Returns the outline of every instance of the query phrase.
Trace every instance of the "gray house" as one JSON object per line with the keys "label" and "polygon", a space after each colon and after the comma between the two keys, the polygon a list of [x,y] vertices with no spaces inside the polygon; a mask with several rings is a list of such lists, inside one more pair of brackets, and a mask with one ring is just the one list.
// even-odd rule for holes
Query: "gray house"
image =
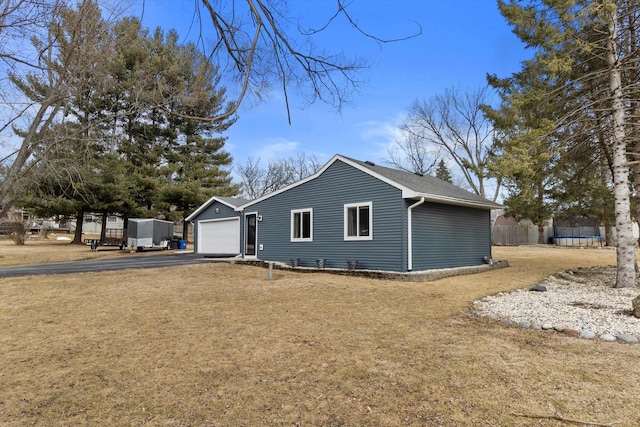
{"label": "gray house", "polygon": [[401,272],[439,268],[481,265],[485,256],[491,256],[491,226],[490,211],[501,206],[432,176],[422,176],[336,155],[314,175],[258,199],[250,201],[213,197],[186,219],[195,223],[195,248],[198,253],[238,254],[248,259],[288,262],[299,259],[301,266],[316,266],[317,259],[326,259],[326,267],[347,268],[347,260],[358,260],[358,268]]}

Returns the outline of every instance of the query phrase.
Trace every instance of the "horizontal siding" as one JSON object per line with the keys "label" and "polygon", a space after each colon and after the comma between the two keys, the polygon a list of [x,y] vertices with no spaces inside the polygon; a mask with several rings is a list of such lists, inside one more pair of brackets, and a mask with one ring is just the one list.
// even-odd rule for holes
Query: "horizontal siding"
{"label": "horizontal siding", "polygon": [[[300,258],[301,266],[316,266],[316,259],[327,258],[327,267],[338,268],[347,268],[347,260],[358,260],[358,268],[403,271],[406,257],[404,208],[401,191],[367,174],[341,162],[335,162],[319,177],[248,207],[245,212],[258,212],[262,217],[262,221],[258,223],[258,246],[262,245],[263,249],[258,251],[258,259],[288,262],[293,258]],[[343,230],[344,204],[373,202],[373,240],[365,241],[345,241]],[[291,210],[313,208],[313,242],[290,242]]]}
{"label": "horizontal siding", "polygon": [[[199,221],[221,219],[234,217],[238,217],[242,214],[240,212],[236,212],[234,209],[216,201],[214,201],[205,209],[192,220],[194,224],[194,248],[198,248],[198,244],[197,240],[199,232]],[[215,209],[218,208],[219,212],[217,214]]]}
{"label": "horizontal siding", "polygon": [[491,256],[491,234],[490,211],[465,207],[432,203],[428,202],[413,209],[413,270],[419,270],[477,265],[482,264],[484,256]]}

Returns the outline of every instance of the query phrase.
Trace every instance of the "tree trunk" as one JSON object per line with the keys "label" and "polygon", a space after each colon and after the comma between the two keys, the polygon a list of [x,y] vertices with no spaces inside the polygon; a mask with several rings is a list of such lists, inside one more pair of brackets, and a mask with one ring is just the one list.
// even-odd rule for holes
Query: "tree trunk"
{"label": "tree trunk", "polygon": [[183,219],[182,240],[188,241],[189,222]]}
{"label": "tree trunk", "polygon": [[605,213],[604,219],[605,239],[605,246],[615,246],[616,244],[613,231],[613,226],[608,216],[607,217]]}
{"label": "tree trunk", "polygon": [[126,242],[128,239],[128,221],[129,217],[125,215],[124,217],[123,215],[123,240]]}
{"label": "tree trunk", "polygon": [[84,219],[84,211],[80,209],[77,213],[76,218],[76,227],[73,240],[72,243],[80,244],[84,243],[82,241],[82,231]]}
{"label": "tree trunk", "polygon": [[100,241],[100,242],[104,243],[106,239],[107,218],[108,214],[105,212],[103,212],[101,216],[102,220],[101,226]]}
{"label": "tree trunk", "polygon": [[635,243],[633,235],[631,215],[628,164],[626,152],[625,114],[622,88],[621,71],[621,65],[618,59],[618,45],[617,41],[618,23],[617,11],[613,7],[608,21],[609,36],[607,46],[607,60],[609,67],[609,80],[612,97],[613,137],[613,151],[612,155],[614,170],[614,202],[617,237],[617,269],[616,288],[636,287],[636,268]]}
{"label": "tree trunk", "polygon": [[[634,164],[632,171],[633,171],[633,186],[635,194],[635,217],[637,222],[640,218],[640,163],[638,164]],[[635,144],[635,148],[633,158],[635,162],[640,162],[640,156],[637,150],[640,149],[639,144]],[[640,243],[640,236],[637,242]]]}
{"label": "tree trunk", "polygon": [[536,184],[537,195],[536,193],[536,216],[535,220],[538,228],[538,244],[546,244],[544,236],[544,226],[547,216],[545,212],[545,201],[544,199],[545,191],[544,187],[541,181]]}
{"label": "tree trunk", "polygon": [[544,229],[544,223],[541,221],[539,221],[537,225],[538,231],[538,244],[545,244]]}

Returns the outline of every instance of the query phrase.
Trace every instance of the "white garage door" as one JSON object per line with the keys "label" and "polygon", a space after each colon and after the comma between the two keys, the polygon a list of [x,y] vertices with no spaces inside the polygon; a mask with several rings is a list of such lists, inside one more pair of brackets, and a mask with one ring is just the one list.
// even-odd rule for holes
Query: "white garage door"
{"label": "white garage door", "polygon": [[235,255],[240,253],[240,218],[230,218],[220,220],[202,221],[198,222],[197,253],[218,254],[231,254]]}

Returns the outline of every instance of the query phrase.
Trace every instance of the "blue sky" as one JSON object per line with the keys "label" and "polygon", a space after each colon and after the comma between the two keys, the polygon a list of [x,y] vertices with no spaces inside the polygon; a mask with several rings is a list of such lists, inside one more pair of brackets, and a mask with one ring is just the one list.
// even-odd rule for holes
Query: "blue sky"
{"label": "blue sky", "polygon": [[[498,11],[495,0],[353,0],[348,9],[364,30],[383,38],[403,37],[416,31],[418,22],[422,28],[422,35],[413,39],[381,46],[343,25],[331,26],[316,43],[327,50],[368,58],[371,68],[358,76],[364,81],[359,93],[353,94],[351,104],[338,113],[325,103],[306,107],[303,100],[294,98],[291,103],[292,125],[288,123],[286,109],[280,92],[276,89],[258,104],[249,98],[240,108],[238,120],[226,134],[228,138],[226,149],[234,156],[234,164],[243,163],[249,157],[259,157],[265,165],[269,159],[293,156],[302,152],[315,155],[322,163],[337,153],[359,159],[383,163],[387,155],[387,148],[398,135],[398,127],[414,99],[425,99],[450,87],[476,88],[484,84],[487,72],[505,76],[519,70],[521,61],[530,56]],[[187,35],[192,18],[193,0],[146,0],[143,24],[148,27],[175,28],[182,37]],[[300,16],[302,24],[312,27],[328,18],[335,10],[335,0],[290,0],[290,13]]]}

